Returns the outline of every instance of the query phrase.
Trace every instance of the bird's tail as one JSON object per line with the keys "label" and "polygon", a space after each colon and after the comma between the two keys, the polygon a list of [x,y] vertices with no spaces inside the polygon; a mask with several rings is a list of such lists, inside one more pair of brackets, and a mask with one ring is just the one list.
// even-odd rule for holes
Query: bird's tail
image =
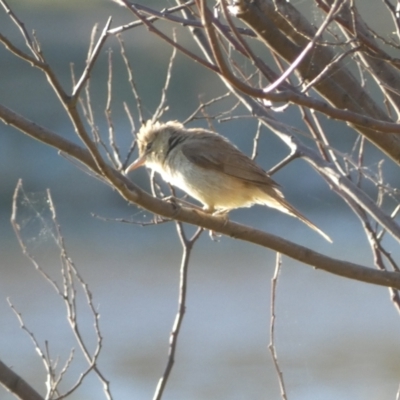
{"label": "bird's tail", "polygon": [[320,229],[308,219],[283,198],[278,198],[280,199],[275,198],[276,202],[274,206],[272,207],[279,209],[279,210],[295,217],[302,221],[304,223],[312,229],[320,234],[326,240],[331,243],[333,243],[332,242],[331,238]]}

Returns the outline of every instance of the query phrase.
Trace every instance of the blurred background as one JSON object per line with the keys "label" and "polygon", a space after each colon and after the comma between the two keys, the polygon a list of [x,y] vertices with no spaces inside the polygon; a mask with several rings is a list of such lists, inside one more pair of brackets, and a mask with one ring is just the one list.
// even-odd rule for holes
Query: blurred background
{"label": "blurred background", "polygon": [[[54,233],[47,208],[46,189],[51,191],[68,252],[91,290],[100,314],[100,326],[104,339],[99,368],[109,381],[115,399],[150,399],[166,365],[169,337],[177,309],[181,248],[174,223],[145,227],[113,221],[121,218],[147,222],[152,216],[125,202],[107,186],[85,173],[55,151],[4,125],[0,125],[0,358],[44,395],[45,391],[45,370],[26,333],[22,331],[7,301],[11,301],[42,346],[48,340],[51,356],[63,365],[75,343],[67,323],[63,302],[23,255],[10,223],[12,196],[18,180],[22,178],[27,201],[20,203],[19,221],[27,244],[46,272],[59,282],[60,260],[52,238]],[[277,289],[276,310],[276,342],[278,355],[289,399],[394,399],[399,386],[400,370],[399,317],[391,303],[387,289],[339,278],[285,258]],[[189,272],[187,308],[178,345],[175,364],[164,399],[279,399],[279,384],[268,349],[269,337],[271,283],[276,257],[272,251],[224,237],[215,243],[204,233],[193,249]],[[300,222],[270,209],[259,207],[231,212],[231,219],[277,234],[326,254],[373,267],[371,255],[358,221],[347,207],[305,163],[298,159],[273,176],[283,186],[287,199],[333,238],[334,244],[330,245]],[[76,76],[83,70],[93,25],[98,23],[100,31],[110,15],[115,27],[134,19],[129,12],[111,1],[9,0],[9,4],[30,32],[34,30],[44,54],[67,90],[71,87],[70,63],[74,65]],[[71,140],[78,142],[70,123],[43,75],[0,47],[0,103]],[[141,26],[123,35],[139,92],[148,118],[155,111],[164,82],[171,49]],[[121,103],[125,100],[135,115],[135,104],[120,57],[117,39],[109,38],[92,73],[92,103],[99,129],[107,136],[104,112],[106,97],[108,48],[113,57],[113,119],[121,151],[124,155],[133,137]],[[224,93],[226,89],[212,74],[178,54],[173,70],[169,93],[169,109],[163,120],[187,118],[202,101]],[[250,119],[242,118],[214,125],[217,130],[231,139],[247,154],[251,154],[256,124]],[[287,149],[270,132],[261,131],[258,163],[268,170],[287,154]],[[96,377],[89,377],[71,399],[103,399],[101,386]],[[0,32],[22,49],[25,43],[5,12],[0,10]],[[94,345],[93,323],[83,301],[79,302],[82,331],[90,347]],[[352,132],[327,121],[326,130],[345,148],[354,138]],[[61,388],[68,388],[84,369],[84,360],[78,355]],[[371,23],[383,27],[388,16],[377,13],[375,0],[363,0],[361,6],[370,8]],[[131,178],[148,190],[147,172],[143,169],[132,174]],[[286,113],[279,116],[284,123],[301,127],[297,115]],[[373,165],[383,156],[368,147],[367,160]],[[141,1],[158,10],[175,4],[158,1]],[[227,101],[216,105],[211,112],[218,113],[235,103]],[[387,161],[384,168],[396,184],[395,167]],[[0,399],[9,400],[15,398],[0,387]],[[187,45],[192,46],[191,39],[178,32]],[[312,2],[303,0],[301,7],[306,11]],[[399,255],[398,245],[393,245],[393,258]],[[234,114],[247,115],[246,110],[238,108]],[[189,126],[207,126],[204,120]],[[191,234],[193,227],[184,227]]]}

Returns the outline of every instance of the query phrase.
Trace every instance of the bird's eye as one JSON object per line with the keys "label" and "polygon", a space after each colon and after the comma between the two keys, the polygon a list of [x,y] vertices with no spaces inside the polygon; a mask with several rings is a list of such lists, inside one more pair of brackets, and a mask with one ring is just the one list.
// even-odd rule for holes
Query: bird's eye
{"label": "bird's eye", "polygon": [[147,143],[147,144],[145,148],[146,152],[151,150],[152,144],[152,142],[151,142]]}

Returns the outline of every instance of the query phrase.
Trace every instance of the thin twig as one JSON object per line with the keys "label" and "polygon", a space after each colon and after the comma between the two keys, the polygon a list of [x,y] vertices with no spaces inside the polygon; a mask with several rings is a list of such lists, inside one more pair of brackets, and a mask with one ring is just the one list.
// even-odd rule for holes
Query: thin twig
{"label": "thin twig", "polygon": [[133,69],[130,64],[126,51],[124,42],[121,36],[117,34],[117,39],[120,45],[120,51],[122,59],[123,59],[128,76],[128,81],[130,85],[136,104],[136,108],[139,116],[139,120],[142,125],[145,121],[142,102],[136,86],[135,80],[133,78]]}
{"label": "thin twig", "polygon": [[175,361],[175,356],[179,334],[186,308],[187,276],[190,257],[193,246],[196,241],[200,236],[203,230],[202,228],[198,228],[192,237],[188,239],[183,229],[182,223],[176,221],[176,227],[183,249],[180,272],[180,284],[178,309],[170,336],[170,341],[167,364],[164,372],[157,385],[153,400],[160,400],[162,397],[171,371]]}
{"label": "thin twig", "polygon": [[[151,16],[146,18],[147,23],[152,23],[162,19],[168,21],[185,26],[196,28],[203,28],[201,22],[197,20],[187,19],[178,17],[171,14],[187,9],[196,2],[192,0],[177,6],[172,7],[159,11],[152,9],[141,4],[134,4],[137,9]],[[145,24],[142,20],[138,20],[109,30],[109,34],[118,34],[130,29],[140,26]],[[257,35],[250,29],[242,27],[243,28],[237,28],[240,33],[253,38]],[[229,27],[221,24],[221,29],[225,34],[229,32]],[[123,5],[127,4],[121,0],[120,0]]]}
{"label": "thin twig", "polygon": [[276,262],[275,269],[273,277],[271,281],[271,308],[270,331],[270,343],[268,347],[270,351],[273,361],[275,369],[277,373],[282,399],[287,400],[287,395],[282,371],[281,371],[278,360],[275,343],[275,322],[276,316],[275,312],[276,306],[276,290],[280,271],[282,263],[281,258],[281,254],[277,252],[276,257]]}
{"label": "thin twig", "polygon": [[[164,85],[162,89],[160,100],[160,101],[157,108],[152,117],[153,121],[156,121],[160,119],[166,110],[167,108],[166,104],[167,102],[167,90],[168,90],[171,79],[172,73],[172,69],[176,55],[177,51],[176,47],[173,47],[173,49],[168,65],[166,77]],[[173,38],[174,42],[178,41],[177,40],[176,37],[176,33],[174,29]]]}
{"label": "thin twig", "polygon": [[112,79],[113,75],[112,52],[110,49],[108,56],[108,68],[107,91],[107,97],[105,111],[109,134],[108,138],[108,142],[112,152],[112,161],[114,165],[118,170],[122,170],[122,165],[120,151],[116,142],[114,124],[112,118],[112,111],[111,107],[112,99]]}
{"label": "thin twig", "polygon": [[263,90],[266,93],[270,92],[278,87],[300,64],[310,52],[313,48],[319,39],[323,34],[331,22],[335,15],[340,9],[340,7],[344,4],[343,0],[335,0],[325,18],[324,22],[319,27],[313,38],[296,58],[290,65],[284,73],[278,79]]}
{"label": "thin twig", "polygon": [[26,332],[33,344],[35,349],[42,361],[47,373],[46,375],[47,379],[46,386],[47,390],[46,397],[47,400],[53,392],[54,388],[54,374],[51,362],[46,356],[45,352],[42,350],[40,345],[34,334],[26,325],[22,317],[22,314],[16,310],[15,306],[12,303],[10,299],[7,299],[8,304],[18,320],[19,323],[22,330]]}
{"label": "thin twig", "polygon": [[88,79],[89,79],[91,71],[99,55],[103,45],[105,42],[108,35],[108,30],[110,26],[112,21],[112,17],[109,17],[97,42],[87,62],[84,70],[80,78],[74,87],[72,91],[71,100],[77,101],[81,90]]}
{"label": "thin twig", "polygon": [[[22,179],[19,179],[13,194],[12,205],[11,223],[20,246],[24,255],[28,258],[35,268],[44,278],[47,281],[51,284],[56,292],[60,292],[60,289],[56,281],[55,281],[42,269],[40,265],[36,260],[34,256],[30,253],[27,246],[22,238],[21,231],[21,227],[18,221],[18,199],[20,195],[23,196],[24,201],[32,207],[23,189],[22,183]],[[47,224],[42,220],[42,216],[34,209],[32,209],[36,216],[40,218],[43,224]]]}
{"label": "thin twig", "polygon": [[[93,297],[88,285],[83,279],[72,260],[67,254],[64,239],[61,233],[61,229],[58,223],[55,207],[49,191],[48,192],[48,200],[49,208],[52,214],[52,219],[57,235],[57,243],[61,251],[62,269],[62,275],[64,279],[64,290],[62,294],[67,310],[68,318],[71,328],[80,347],[89,365],[85,371],[80,376],[75,384],[65,393],[56,400],[60,400],[68,396],[78,388],[86,376],[93,370],[99,379],[103,386],[104,393],[107,399],[112,400],[113,398],[110,389],[110,383],[99,369],[97,365],[98,358],[102,349],[103,338],[100,330],[99,321],[100,316],[93,303]],[[74,288],[74,284],[73,280],[74,276],[78,280],[85,296],[87,304],[93,317],[94,325],[94,329],[96,337],[96,347],[91,353],[81,333],[77,318],[76,290]]]}
{"label": "thin twig", "polygon": [[302,88],[302,92],[305,93],[318,84],[323,79],[327,76],[329,75],[330,70],[332,70],[337,64],[341,63],[344,58],[360,50],[361,46],[357,46],[347,50],[347,51],[335,56],[335,58],[320,71],[318,75],[317,75],[309,82]]}
{"label": "thin twig", "polygon": [[140,19],[149,30],[151,32],[155,34],[172,46],[175,47],[190,58],[195,61],[214,72],[218,70],[216,66],[203,59],[179,44],[175,42],[162,32],[158,29],[150,22],[146,18],[142,16],[138,8],[134,5],[124,0],[120,0],[125,3],[128,8]]}
{"label": "thin twig", "polygon": [[253,148],[251,158],[253,160],[255,160],[258,154],[258,144],[261,132],[261,129],[262,125],[259,121],[257,125],[257,130],[255,136],[254,134],[253,143]]}
{"label": "thin twig", "polygon": [[41,54],[40,49],[36,45],[34,40],[32,40],[26,28],[24,23],[20,20],[7,4],[5,0],[0,0],[0,4],[2,5],[6,12],[17,27],[20,31],[24,39],[27,46],[36,59],[38,61],[42,62],[44,61]]}
{"label": "thin twig", "polygon": [[[354,211],[361,221],[364,230],[370,246],[373,256],[375,265],[377,269],[384,271],[388,270],[385,265],[384,258],[385,258],[394,271],[400,272],[399,267],[394,259],[390,253],[383,246],[381,241],[378,237],[376,230],[372,226],[367,217],[366,212],[352,202],[348,205],[350,205]],[[400,296],[399,291],[394,288],[388,287],[391,300],[393,303],[398,313],[400,313]]]}
{"label": "thin twig", "polygon": [[227,98],[232,94],[229,92],[226,93],[220,96],[218,96],[206,102],[204,102],[200,101],[200,105],[182,122],[184,126],[185,125],[189,122],[195,119],[196,115],[200,112],[205,108],[223,99]]}
{"label": "thin twig", "polygon": [[[107,399],[111,400],[110,384],[99,369],[97,365],[97,361],[102,348],[102,337],[99,325],[99,315],[93,303],[93,299],[90,289],[81,276],[73,262],[68,255],[60,227],[58,223],[54,204],[49,190],[47,191],[46,202],[51,213],[52,229],[52,237],[60,252],[62,284],[62,288],[43,270],[33,256],[28,251],[27,247],[22,238],[20,225],[18,223],[18,199],[21,193],[26,200],[27,204],[31,204],[23,191],[21,179],[19,180],[13,196],[13,204],[11,221],[22,250],[48,283],[50,283],[54,290],[62,299],[65,305],[69,324],[79,346],[88,363],[87,367],[80,375],[76,382],[64,393],[56,398],[60,400],[68,396],[76,390],[82,383],[86,376],[93,370],[103,385],[104,392]],[[94,329],[96,337],[96,345],[94,350],[90,352],[89,347],[80,330],[78,319],[76,297],[75,278],[78,281],[86,298],[86,302],[93,317],[94,323]],[[40,348],[33,334],[28,330],[23,322],[21,315],[15,310],[14,306],[10,305],[19,319],[21,326],[29,335],[35,344],[35,347],[42,359],[47,371],[47,386],[48,392],[47,397],[50,398],[53,394],[58,393],[58,385],[66,371],[71,364],[73,355],[72,353],[57,377],[53,366],[50,359],[47,359],[45,353]]]}

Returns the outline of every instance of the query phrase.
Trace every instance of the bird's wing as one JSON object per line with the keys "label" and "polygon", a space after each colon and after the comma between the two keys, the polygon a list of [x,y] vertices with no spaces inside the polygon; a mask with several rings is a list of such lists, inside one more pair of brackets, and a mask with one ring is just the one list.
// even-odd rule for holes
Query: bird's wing
{"label": "bird's wing", "polygon": [[267,175],[265,171],[252,160],[240,151],[233,145],[220,136],[212,133],[206,134],[203,133],[200,137],[185,141],[182,147],[182,151],[188,160],[200,167],[207,169],[218,171],[246,182],[268,187],[278,189],[279,185]]}

